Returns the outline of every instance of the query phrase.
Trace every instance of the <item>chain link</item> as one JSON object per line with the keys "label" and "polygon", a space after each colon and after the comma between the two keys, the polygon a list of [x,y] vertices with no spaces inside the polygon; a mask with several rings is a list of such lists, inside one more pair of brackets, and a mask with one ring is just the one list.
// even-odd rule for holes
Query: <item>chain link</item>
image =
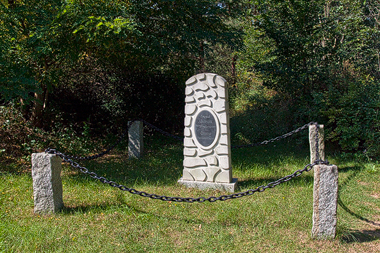
{"label": "chain link", "polygon": [[311,125],[318,125],[318,123],[316,122],[309,122],[309,123],[302,126],[292,131],[277,137],[267,140],[264,141],[251,144],[243,145],[232,146],[233,149],[240,148],[253,147],[255,146],[266,145],[270,143],[284,139],[293,135],[307,128]]}
{"label": "chain link", "polygon": [[[72,167],[77,169],[81,172],[88,175],[92,178],[96,179],[103,183],[127,192],[141,196],[164,201],[184,202],[191,203],[197,202],[202,203],[207,201],[210,202],[222,201],[239,198],[252,195],[257,192],[263,192],[269,188],[273,188],[292,179],[301,175],[305,172],[309,172],[315,165],[324,164],[329,164],[328,161],[323,161],[319,159],[319,126],[317,122],[311,122],[299,128],[281,136],[260,143],[257,145],[265,144],[288,137],[304,129],[313,124],[317,125],[316,126],[316,160],[314,163],[306,165],[303,169],[297,170],[291,174],[269,183],[243,192],[235,193],[228,195],[222,195],[218,197],[213,196],[208,198],[204,197],[193,198],[189,197],[175,197],[153,194],[138,190],[119,184],[104,177],[99,176],[94,172],[90,171],[85,167],[81,166],[79,163],[74,161],[73,159],[78,159],[78,157],[68,156],[54,149],[48,149],[44,152],[51,154],[54,154],[61,157],[64,162],[68,162]],[[128,129],[133,122],[133,121],[128,125]],[[101,152],[102,156],[107,153]],[[107,149],[108,153],[112,148]],[[117,145],[115,143],[112,147]]]}

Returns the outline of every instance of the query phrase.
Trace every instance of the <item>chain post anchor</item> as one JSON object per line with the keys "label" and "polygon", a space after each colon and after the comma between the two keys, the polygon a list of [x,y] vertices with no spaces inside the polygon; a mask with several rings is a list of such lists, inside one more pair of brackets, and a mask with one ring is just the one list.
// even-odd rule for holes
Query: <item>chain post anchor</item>
{"label": "chain post anchor", "polygon": [[319,164],[314,167],[314,176],[313,199],[313,218],[312,237],[319,240],[330,239],[334,239],[336,235],[338,194],[338,169],[336,165]]}
{"label": "chain post anchor", "polygon": [[56,213],[60,211],[64,206],[63,199],[62,194],[63,196],[62,182],[60,174],[61,172],[61,165],[62,159],[54,153],[54,150],[49,149],[48,151],[41,153],[33,153],[31,161],[32,163],[33,192],[34,202],[34,213],[39,214],[43,214]]}
{"label": "chain post anchor", "polygon": [[312,164],[316,162],[321,162],[325,160],[325,153],[324,132],[324,125],[319,125],[318,123],[314,123],[309,125],[309,134],[310,154],[310,163]]}

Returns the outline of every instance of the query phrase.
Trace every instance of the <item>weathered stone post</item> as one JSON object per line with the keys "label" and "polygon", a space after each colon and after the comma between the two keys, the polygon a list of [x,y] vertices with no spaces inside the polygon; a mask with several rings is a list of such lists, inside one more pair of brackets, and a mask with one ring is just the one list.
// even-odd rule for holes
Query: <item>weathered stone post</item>
{"label": "weathered stone post", "polygon": [[[336,236],[337,213],[338,185],[338,168],[334,165],[326,165],[322,164],[313,166],[314,172],[313,208],[313,218],[312,237],[316,239],[332,239]],[[310,156],[310,163],[314,163],[318,159],[325,160],[324,125],[319,125],[317,130],[317,125],[311,125],[309,128]],[[318,153],[319,157],[317,157],[317,149]],[[317,138],[317,132],[318,134],[318,141]]]}
{"label": "weathered stone post", "polygon": [[142,157],[143,153],[143,123],[140,121],[134,121],[130,126],[128,132],[128,140],[129,138],[128,149],[129,159]]}
{"label": "weathered stone post", "polygon": [[318,130],[316,125],[310,125],[309,128],[309,133],[310,153],[310,163],[314,163],[316,161],[317,157],[317,143],[316,136],[318,132],[318,136],[319,142],[318,140],[319,155],[319,159],[321,160],[325,160],[325,153],[324,134],[324,125],[319,125]]}
{"label": "weathered stone post", "polygon": [[316,239],[333,239],[336,235],[337,213],[338,187],[338,170],[337,166],[333,165],[315,165],[314,168],[314,192],[313,196],[314,200],[313,207],[313,218],[312,237]]}
{"label": "weathered stone post", "polygon": [[61,171],[61,165],[62,159],[56,155],[43,153],[32,153],[32,175],[33,181],[34,203],[34,212],[38,214],[44,214],[55,213],[59,211],[64,207],[62,195],[62,183],[60,175]]}
{"label": "weathered stone post", "polygon": [[188,187],[193,187],[201,189],[212,188],[234,192],[237,181],[237,179],[232,178],[231,153],[228,98],[227,84],[225,79],[215,74],[207,73],[203,73],[194,76],[186,81],[185,99],[184,142],[184,146],[183,177],[177,182]]}

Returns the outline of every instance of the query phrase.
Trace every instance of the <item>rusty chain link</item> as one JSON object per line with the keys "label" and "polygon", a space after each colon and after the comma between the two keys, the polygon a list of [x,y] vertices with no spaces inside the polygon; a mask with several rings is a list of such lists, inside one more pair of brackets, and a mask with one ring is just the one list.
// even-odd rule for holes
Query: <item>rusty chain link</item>
{"label": "rusty chain link", "polygon": [[[208,198],[204,197],[193,198],[189,197],[174,197],[162,195],[147,193],[143,191],[139,191],[135,189],[119,184],[113,181],[109,180],[104,177],[99,176],[94,172],[90,171],[85,167],[81,166],[78,162],[73,161],[74,157],[66,155],[54,149],[48,148],[45,152],[50,154],[54,154],[61,157],[64,162],[68,162],[72,167],[77,169],[83,173],[88,175],[92,178],[96,179],[103,183],[127,192],[138,195],[144,197],[148,197],[152,199],[156,199],[164,201],[184,202],[191,203],[198,202],[202,203],[207,201],[212,202],[240,198],[240,197],[252,195],[257,192],[262,192],[269,188],[273,188],[280,184],[284,183],[292,179],[301,175],[305,172],[309,172],[315,165],[320,164],[328,164],[328,161],[319,160],[319,126],[316,122],[312,122],[293,131],[276,138],[269,140],[265,144],[291,136],[291,135],[304,129],[310,125],[315,124],[316,126],[316,156],[317,160],[314,163],[306,165],[303,169],[297,170],[293,173],[277,180],[253,189],[248,190],[243,192],[235,193],[228,195],[222,195],[218,197],[213,196]],[[132,122],[128,125],[128,129],[129,127]]]}

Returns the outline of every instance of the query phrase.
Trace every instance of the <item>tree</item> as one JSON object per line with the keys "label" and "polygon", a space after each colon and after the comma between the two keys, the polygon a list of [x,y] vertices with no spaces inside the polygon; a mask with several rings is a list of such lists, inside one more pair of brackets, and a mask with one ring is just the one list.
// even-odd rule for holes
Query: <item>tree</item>
{"label": "tree", "polygon": [[7,99],[15,97],[20,97],[23,103],[32,100],[29,95],[30,91],[34,93],[33,108],[31,117],[35,126],[41,126],[43,110],[46,106],[49,91],[53,85],[57,83],[59,74],[60,65],[67,60],[67,56],[73,49],[70,42],[70,33],[66,28],[64,24],[61,26],[55,22],[61,7],[61,1],[28,1],[24,2],[16,1],[9,1],[5,3],[2,2],[0,11],[1,37],[5,40],[1,52],[0,60],[4,68],[2,69],[3,75],[0,84],[1,89],[7,91],[2,95]]}
{"label": "tree", "polygon": [[245,63],[262,76],[265,86],[273,89],[292,105],[289,109],[294,112],[294,124],[300,121],[311,120],[321,120],[329,123],[327,127],[333,130],[329,134],[330,139],[339,143],[344,150],[355,150],[369,147],[374,139],[378,139],[378,133],[379,120],[376,115],[380,108],[378,102],[380,93],[378,61],[379,36],[380,32],[377,20],[376,1],[318,1],[293,0],[285,1],[270,0],[268,1],[253,1],[251,21],[254,28],[250,34],[253,39],[249,48],[258,48],[257,44],[264,48],[266,52],[265,57],[259,57]]}
{"label": "tree", "polygon": [[216,43],[227,44],[231,46],[241,46],[240,31],[224,22],[224,18],[233,15],[231,11],[221,7],[219,2],[201,0],[181,1],[158,0],[152,1],[114,1],[92,0],[84,2],[73,0],[67,1],[14,1],[2,2],[0,12],[1,37],[6,41],[1,48],[0,62],[5,66],[0,84],[4,98],[8,99],[21,96],[22,100],[30,99],[29,92],[35,93],[32,118],[35,126],[41,126],[43,112],[46,107],[49,92],[64,78],[63,71],[69,69],[75,70],[82,64],[84,59],[93,59],[106,73],[125,81],[124,85],[138,83],[147,77],[157,74],[176,76],[182,81],[197,70],[202,51]]}

